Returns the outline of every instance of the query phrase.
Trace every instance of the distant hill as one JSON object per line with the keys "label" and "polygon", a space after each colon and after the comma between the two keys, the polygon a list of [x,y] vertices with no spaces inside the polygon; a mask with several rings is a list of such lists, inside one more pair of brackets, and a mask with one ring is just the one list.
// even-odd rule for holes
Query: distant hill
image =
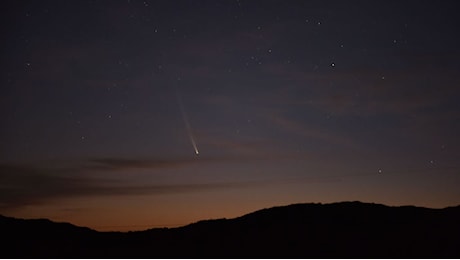
{"label": "distant hill", "polygon": [[400,207],[390,207],[382,205],[357,202],[343,202],[330,204],[299,204],[265,209],[233,219],[206,220],[178,228],[165,228],[134,232],[99,232],[65,223],[57,223],[46,220],[25,220],[0,216],[0,226],[2,241],[0,257],[5,258],[188,258],[383,258],[460,258],[460,206],[441,209],[432,209],[408,206]]}

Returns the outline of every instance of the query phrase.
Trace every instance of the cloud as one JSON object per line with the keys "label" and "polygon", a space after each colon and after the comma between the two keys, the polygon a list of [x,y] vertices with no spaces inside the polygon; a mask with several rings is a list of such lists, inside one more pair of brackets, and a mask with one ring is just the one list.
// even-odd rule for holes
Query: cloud
{"label": "cloud", "polygon": [[161,168],[180,167],[185,166],[199,162],[204,161],[190,158],[169,160],[163,159],[147,159],[143,160],[139,159],[113,158],[107,157],[105,158],[90,158],[84,168],[98,170],[117,170],[134,169],[138,168],[143,169],[154,169]]}
{"label": "cloud", "polygon": [[195,183],[173,184],[156,184],[152,183],[138,184],[134,184],[108,177],[96,177],[92,176],[91,171],[98,170],[112,171],[124,169],[141,168],[155,168],[174,167],[191,163],[186,160],[182,161],[160,161],[154,160],[148,161],[114,158],[104,158],[102,159],[92,159],[88,161],[102,165],[102,167],[94,167],[85,165],[81,165],[74,167],[55,167],[52,165],[45,167],[36,165],[6,164],[0,164],[0,210],[44,203],[52,200],[86,196],[141,195],[153,195],[177,193],[192,192],[199,192],[211,190],[242,187],[249,184],[245,183]]}
{"label": "cloud", "polygon": [[311,125],[303,124],[297,121],[293,120],[281,115],[272,114],[268,118],[273,124],[279,127],[286,132],[311,139],[334,144],[342,145],[346,147],[351,147],[355,145],[352,139],[347,138],[331,132],[324,128],[315,127]]}
{"label": "cloud", "polygon": [[[259,149],[264,149],[260,144],[251,144],[235,143],[214,140],[216,146],[224,146],[233,151],[247,151],[242,155],[231,154],[221,157],[193,159],[140,159],[107,157],[101,158],[90,158],[82,162],[72,165],[59,162],[51,162],[45,165],[31,164],[20,164],[6,163],[0,164],[0,212],[25,206],[45,204],[51,201],[79,197],[122,196],[155,195],[202,192],[220,190],[253,187],[270,184],[279,180],[256,180],[216,182],[173,183],[137,182],[130,173],[132,169],[151,169],[154,174],[156,169],[168,169],[187,166],[199,163],[205,165],[209,163],[215,163],[238,162],[242,163],[271,160],[282,160],[293,157],[288,154],[282,155],[274,153],[258,153]],[[251,150],[248,146],[252,147],[256,150]]]}
{"label": "cloud", "polygon": [[[369,117],[383,115],[410,117],[415,113],[419,113],[455,102],[452,97],[458,94],[459,79],[455,75],[457,69],[446,61],[444,66],[434,67],[430,62],[436,55],[425,57],[423,53],[418,53],[409,58],[404,56],[394,57],[406,60],[406,65],[392,68],[365,67],[361,66],[353,67],[337,67],[333,70],[321,68],[317,70],[312,69],[308,70],[295,64],[273,63],[267,65],[266,69],[270,77],[278,79],[280,87],[260,97],[267,105],[275,105],[289,107],[303,107],[338,116],[352,116]],[[441,55],[440,59],[445,57]]]}
{"label": "cloud", "polygon": [[[197,164],[202,165],[214,163],[237,162],[242,161],[246,161],[256,158],[248,157],[254,149],[249,149],[258,143],[254,142],[235,142],[208,138],[203,140],[203,143],[214,146],[220,149],[224,148],[229,151],[233,151],[235,153],[225,154],[218,156],[209,157],[203,156],[197,157],[183,158],[161,159],[159,158],[135,159],[114,157],[90,158],[85,161],[73,169],[73,171],[116,171],[136,169],[149,169],[153,170],[162,169],[168,169],[186,167]],[[249,151],[245,153],[239,153],[243,151]]]}
{"label": "cloud", "polygon": [[55,197],[66,197],[78,194],[92,193],[97,189],[97,185],[93,184],[90,179],[74,176],[69,174],[68,170],[59,171],[58,169],[38,167],[28,165],[2,164],[0,167],[0,208],[5,208],[35,204],[47,199]]}

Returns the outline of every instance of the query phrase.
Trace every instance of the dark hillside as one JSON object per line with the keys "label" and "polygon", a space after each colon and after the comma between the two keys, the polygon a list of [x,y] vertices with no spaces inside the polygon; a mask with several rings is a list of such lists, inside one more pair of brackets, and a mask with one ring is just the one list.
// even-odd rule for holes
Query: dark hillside
{"label": "dark hillside", "polygon": [[416,207],[389,207],[384,205],[355,202],[346,202],[330,204],[298,204],[261,210],[238,218],[202,221],[179,228],[167,229],[154,229],[138,232],[99,232],[63,223],[56,223],[46,220],[24,220],[2,217],[0,223],[5,249],[1,257],[56,257],[71,258],[75,257],[182,258],[202,257],[207,258],[369,258],[460,258],[460,206],[443,209],[432,209]]}

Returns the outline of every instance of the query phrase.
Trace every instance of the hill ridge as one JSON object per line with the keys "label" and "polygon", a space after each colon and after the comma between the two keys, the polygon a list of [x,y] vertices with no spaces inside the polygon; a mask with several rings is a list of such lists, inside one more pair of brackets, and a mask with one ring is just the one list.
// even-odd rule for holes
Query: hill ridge
{"label": "hill ridge", "polygon": [[0,217],[0,227],[5,248],[0,256],[7,258],[56,258],[107,258],[192,258],[274,258],[443,258],[460,257],[460,250],[458,246],[460,239],[460,206],[437,209],[409,206],[388,206],[381,204],[354,201],[323,204],[319,203],[299,203],[262,209],[231,219],[218,219],[204,220],[176,228],[156,228],[133,232],[101,232],[67,223],[55,223],[51,221],[39,221]]}

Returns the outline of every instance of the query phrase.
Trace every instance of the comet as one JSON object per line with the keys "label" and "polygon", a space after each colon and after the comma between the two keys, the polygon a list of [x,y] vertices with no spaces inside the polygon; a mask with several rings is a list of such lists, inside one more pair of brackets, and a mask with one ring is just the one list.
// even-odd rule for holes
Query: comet
{"label": "comet", "polygon": [[189,138],[194,149],[196,155],[199,155],[199,151],[193,134],[192,128],[189,121],[188,117],[183,104],[182,99],[180,95],[178,90],[176,88],[176,94],[178,102],[181,112],[184,123],[186,127],[186,130],[188,134]]}

